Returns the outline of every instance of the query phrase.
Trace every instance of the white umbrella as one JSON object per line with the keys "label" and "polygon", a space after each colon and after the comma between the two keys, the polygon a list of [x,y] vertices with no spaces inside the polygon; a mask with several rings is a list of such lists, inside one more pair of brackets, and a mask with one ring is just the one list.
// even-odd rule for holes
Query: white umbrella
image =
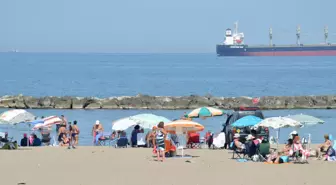
{"label": "white umbrella", "polygon": [[278,149],[279,132],[280,128],[284,128],[293,127],[299,128],[303,126],[301,123],[295,120],[285,117],[270,117],[265,119],[259,123],[254,126],[257,127],[266,127],[275,129],[279,129],[277,131],[277,147]]}
{"label": "white umbrella", "polygon": [[34,120],[35,120],[35,116],[29,112],[25,111],[27,110],[19,109],[13,109],[15,110],[10,110],[5,112],[0,115],[0,124],[10,124],[12,125],[25,122],[30,122]]}
{"label": "white umbrella", "polygon": [[112,123],[112,130],[125,130],[133,126],[138,125],[143,128],[146,129],[151,129],[155,126],[161,121],[165,123],[171,122],[170,120],[164,117],[155,115],[153,114],[139,114],[137,115],[128,117],[121,119],[118,120]]}
{"label": "white umbrella", "polygon": [[112,130],[126,130],[131,127],[137,124],[134,120],[132,120],[128,117],[126,118],[120,119],[114,122],[112,122]]}
{"label": "white umbrella", "polygon": [[263,127],[267,127],[275,129],[291,127],[299,127],[297,128],[304,126],[301,123],[295,120],[285,117],[271,117],[263,120],[259,123],[254,126],[259,127],[259,126]]}

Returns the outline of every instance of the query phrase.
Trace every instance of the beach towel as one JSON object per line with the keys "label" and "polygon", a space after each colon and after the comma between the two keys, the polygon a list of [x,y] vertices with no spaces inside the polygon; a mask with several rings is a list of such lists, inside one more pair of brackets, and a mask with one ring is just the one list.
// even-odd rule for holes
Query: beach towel
{"label": "beach towel", "polygon": [[224,147],[225,143],[225,134],[226,133],[222,132],[218,134],[216,134],[213,138],[213,143],[212,143],[216,148],[220,148]]}
{"label": "beach towel", "polygon": [[143,133],[138,133],[137,136],[137,145],[142,146],[142,145],[146,145],[146,135]]}

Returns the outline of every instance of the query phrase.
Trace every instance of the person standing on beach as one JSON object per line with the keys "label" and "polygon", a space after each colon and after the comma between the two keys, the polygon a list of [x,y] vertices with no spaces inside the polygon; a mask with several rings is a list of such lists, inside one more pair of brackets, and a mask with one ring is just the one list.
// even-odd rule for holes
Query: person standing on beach
{"label": "person standing on beach", "polygon": [[61,118],[62,122],[61,123],[56,125],[56,132],[59,133],[59,130],[62,125],[65,125],[65,128],[67,128],[67,120],[64,115],[61,115]]}
{"label": "person standing on beach", "polygon": [[104,130],[102,125],[98,119],[95,123],[94,127],[93,125],[92,133],[94,141],[94,144],[97,145],[98,145],[99,139],[99,138],[103,136],[103,132]]}
{"label": "person standing on beach", "polygon": [[71,139],[73,142],[73,148],[78,145],[79,135],[79,131],[80,133],[78,126],[77,127],[77,123],[76,119],[73,123],[71,137],[73,138]]}
{"label": "person standing on beach", "polygon": [[[164,122],[160,122],[158,125],[156,130],[155,131],[155,139],[153,139],[153,144],[157,151],[157,161],[160,161],[160,157],[162,162],[163,162],[165,158],[165,140],[167,133],[164,129]],[[162,155],[162,159],[161,157]]]}

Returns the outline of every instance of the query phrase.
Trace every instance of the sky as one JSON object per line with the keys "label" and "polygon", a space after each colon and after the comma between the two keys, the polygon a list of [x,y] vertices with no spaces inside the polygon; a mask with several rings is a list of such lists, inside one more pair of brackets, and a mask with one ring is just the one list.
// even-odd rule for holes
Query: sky
{"label": "sky", "polygon": [[239,21],[239,30],[245,34],[245,43],[250,45],[257,44],[268,44],[268,31],[271,26],[273,30],[273,44],[294,44],[296,40],[296,25],[301,24],[301,43],[323,43],[323,27],[328,24],[330,35],[330,42],[336,42],[336,26],[334,8],[336,4],[336,0],[241,0],[237,1],[219,0],[171,0],[167,1],[157,0],[0,0],[0,51],[9,51],[15,49],[25,52],[97,52],[120,53],[214,53],[216,44],[223,42],[225,30],[233,27],[234,21]]}

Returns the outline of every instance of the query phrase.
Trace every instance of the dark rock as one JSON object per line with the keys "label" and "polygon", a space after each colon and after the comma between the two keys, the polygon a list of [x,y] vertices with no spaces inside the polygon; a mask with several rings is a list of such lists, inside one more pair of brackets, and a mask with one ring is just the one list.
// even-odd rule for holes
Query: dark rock
{"label": "dark rock", "polygon": [[85,109],[101,109],[101,100],[97,98],[85,98],[84,101],[85,101],[83,107]]}

